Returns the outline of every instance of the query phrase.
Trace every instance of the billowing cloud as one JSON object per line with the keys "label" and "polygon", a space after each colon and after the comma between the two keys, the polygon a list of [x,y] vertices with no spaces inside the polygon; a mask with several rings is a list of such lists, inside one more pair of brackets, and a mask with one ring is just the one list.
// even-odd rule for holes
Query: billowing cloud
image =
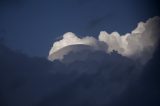
{"label": "billowing cloud", "polygon": [[[98,51],[94,52],[90,52],[89,56],[82,61],[76,61],[66,65],[62,62],[56,61],[50,62],[43,58],[33,57],[32,58],[20,53],[11,50],[4,45],[0,44],[0,86],[1,84],[0,93],[0,97],[1,99],[0,104],[3,102],[10,106],[10,104],[14,106],[23,106],[26,104],[40,106],[60,106],[79,105],[83,104],[89,106],[94,106],[92,105],[98,106],[103,104],[107,104],[115,99],[115,98],[120,96],[127,89],[129,81],[131,81],[138,78],[138,77],[141,72],[141,66],[136,64],[137,63],[132,60],[120,55],[116,53],[107,54],[104,52]],[[76,57],[74,53],[70,53],[67,57],[71,56]],[[77,47],[81,48],[82,44]],[[64,59],[68,59],[64,55]],[[84,55],[84,51],[80,51],[83,53]],[[84,48],[89,46],[85,46]],[[75,49],[72,44],[73,48]],[[7,105],[0,105],[5,106]]]}
{"label": "billowing cloud", "polygon": [[[156,49],[152,59],[144,65],[136,63],[138,61],[132,61],[131,59],[121,55],[116,52],[113,52],[109,54],[102,51],[89,52],[87,57],[84,60],[72,62],[68,64],[58,61],[51,62],[43,58],[35,57],[30,57],[17,51],[14,51],[7,47],[2,43],[0,43],[0,86],[0,106],[23,106],[27,104],[31,106],[33,105],[40,106],[68,106],[72,105],[85,106],[98,106],[102,105],[117,106],[123,106],[125,103],[125,106],[150,106],[154,104],[160,106],[159,98],[160,90],[159,88],[160,84],[158,81],[160,81],[159,73],[160,67],[159,63],[160,57],[160,49]],[[63,61],[71,57],[75,58],[86,53],[85,50],[95,50],[94,47],[86,45],[81,44],[72,45],[66,46],[61,49],[56,51],[54,54],[58,51],[63,51],[69,48],[75,50],[81,50],[77,53],[72,52],[68,54],[64,57]]]}
{"label": "billowing cloud", "polygon": [[[63,39],[54,43],[52,48],[51,49],[49,53],[48,59],[50,60],[54,60],[57,59],[62,60],[64,55],[65,55],[72,51],[72,52],[76,52],[77,51],[89,49],[89,50],[93,49],[91,50],[104,50],[108,47],[107,46],[105,43],[98,40],[93,37],[89,37],[89,36],[82,38],[78,38],[75,34],[71,32],[68,32],[63,35]],[[75,46],[71,46],[73,45],[77,45],[77,47]],[[69,48],[64,48],[67,47]],[[69,46],[71,47],[68,47]]]}
{"label": "billowing cloud", "polygon": [[70,32],[68,32],[63,35],[63,39],[54,43],[53,46],[53,47],[50,51],[49,55],[61,49],[66,46],[80,44],[89,45],[94,47],[95,46],[96,47],[97,46],[97,42],[99,42],[93,37],[85,37],[81,39],[77,37],[74,33]]}
{"label": "billowing cloud", "polygon": [[160,29],[159,31],[160,25],[160,19],[159,17],[155,17],[150,19],[145,23],[144,22],[140,22],[136,28],[130,33],[124,34],[126,35],[121,35],[117,32],[114,32],[110,34],[106,33],[108,32],[103,31],[100,33],[99,38],[100,41],[104,41],[108,46],[108,52],[110,52],[114,50],[118,51],[118,53],[124,56],[126,56],[135,59],[139,59],[142,61],[140,62],[145,62],[149,59],[150,59],[155,49],[157,43],[159,39]]}
{"label": "billowing cloud", "polygon": [[130,33],[124,34],[126,35],[121,35],[117,32],[113,32],[110,34],[106,33],[108,32],[102,31],[100,33],[98,39],[97,39],[93,37],[85,36],[87,37],[81,38],[77,37],[74,33],[70,32],[66,33],[63,35],[63,39],[59,41],[53,43],[53,47],[51,49],[49,53],[48,59],[50,60],[54,60],[57,59],[62,60],[64,55],[68,54],[70,51],[74,51],[74,50],[70,48],[70,50],[62,55],[56,58],[52,58],[53,54],[60,50],[61,49],[68,46],[73,45],[81,44],[89,46],[93,48],[93,50],[102,50],[106,52],[106,53],[110,53],[114,50],[118,52],[120,54],[129,58],[138,60],[143,63],[144,63],[150,59],[151,58],[154,51],[157,43],[159,39],[160,29],[159,31],[160,25],[160,18],[158,17],[155,17],[151,18],[145,22],[139,22],[137,27]]}

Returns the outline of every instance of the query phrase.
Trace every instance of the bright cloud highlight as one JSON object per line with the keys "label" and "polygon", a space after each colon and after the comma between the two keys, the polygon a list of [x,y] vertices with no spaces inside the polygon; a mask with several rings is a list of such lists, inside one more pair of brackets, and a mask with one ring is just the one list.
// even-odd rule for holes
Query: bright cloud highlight
{"label": "bright cloud highlight", "polygon": [[[65,33],[62,40],[54,42],[52,47],[49,53],[48,59],[52,61],[55,59],[52,59],[52,54],[53,54],[67,46],[81,44],[89,46],[93,48],[93,50],[102,50],[107,53],[111,53],[114,50],[118,52],[120,54],[129,58],[136,60],[138,60],[143,63],[147,62],[150,58],[151,58],[156,46],[159,39],[160,33],[160,17],[154,17],[152,18],[151,18],[145,22],[141,22],[137,24],[139,25],[130,33],[124,34],[126,35],[121,35],[117,32],[113,32],[110,34],[105,31],[101,31],[97,40],[96,38],[87,36],[82,38],[77,37],[74,33],[70,32]],[[70,51],[75,51],[71,49],[70,49]],[[61,53],[64,55],[67,55],[65,54]],[[63,58],[59,59],[60,60]]]}

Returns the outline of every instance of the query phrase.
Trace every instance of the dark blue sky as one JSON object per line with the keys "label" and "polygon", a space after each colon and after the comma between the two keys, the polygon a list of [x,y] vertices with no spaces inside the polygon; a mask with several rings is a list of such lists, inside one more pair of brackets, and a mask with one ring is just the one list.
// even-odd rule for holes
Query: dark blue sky
{"label": "dark blue sky", "polygon": [[85,35],[93,36],[97,37],[100,31],[104,30],[110,33],[110,32],[117,31],[122,34],[129,32],[134,29],[139,21],[145,21],[149,18],[154,16],[159,15],[158,10],[158,5],[156,1],[152,0],[0,0],[0,36],[4,36],[6,40],[7,45],[13,49],[21,51],[31,56],[47,56],[50,49],[53,43],[57,38],[65,33],[70,31],[75,33],[81,36],[87,36]]}

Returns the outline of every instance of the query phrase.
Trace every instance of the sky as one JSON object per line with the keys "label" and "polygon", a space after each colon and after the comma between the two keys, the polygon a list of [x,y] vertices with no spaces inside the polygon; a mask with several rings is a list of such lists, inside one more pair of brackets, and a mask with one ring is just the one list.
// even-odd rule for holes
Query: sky
{"label": "sky", "polygon": [[81,37],[86,36],[93,36],[97,38],[101,30],[102,31],[106,31],[110,33],[114,31],[118,31],[121,34],[129,33],[136,27],[138,22],[145,21],[149,18],[159,15],[158,8],[159,8],[156,0],[124,0],[120,1],[114,0],[0,0],[0,36],[3,36],[7,45],[13,49],[24,53],[30,56],[34,56],[47,57],[50,49],[54,41],[61,39],[62,35],[67,32],[71,32],[75,33]]}

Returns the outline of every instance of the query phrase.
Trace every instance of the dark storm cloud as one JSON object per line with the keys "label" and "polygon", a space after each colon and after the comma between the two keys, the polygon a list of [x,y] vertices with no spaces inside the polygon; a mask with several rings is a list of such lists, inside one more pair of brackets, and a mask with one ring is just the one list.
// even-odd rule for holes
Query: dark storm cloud
{"label": "dark storm cloud", "polygon": [[[2,106],[10,106],[14,105],[18,106],[27,105],[47,106],[54,105],[60,106],[71,105],[86,105],[88,106],[110,104],[110,106],[116,106],[113,104],[125,97],[126,91],[130,92],[131,88],[129,86],[132,84],[136,84],[137,78],[141,82],[141,77],[144,72],[145,75],[145,68],[142,72],[142,65],[138,64],[138,63],[120,55],[115,51],[107,55],[103,52],[93,52],[89,53],[85,60],[77,61],[66,64],[62,63],[58,61],[50,62],[45,59],[36,57],[29,57],[23,54],[16,51],[12,51],[3,44],[0,44],[0,80],[1,88],[0,86],[1,101]],[[74,56],[74,53],[66,55],[64,59],[70,56]],[[79,52],[79,55],[81,55],[85,52]],[[137,85],[135,89],[139,88]],[[131,102],[127,105],[130,106]],[[151,63],[156,62],[156,60]],[[149,68],[146,69],[150,70]]]}
{"label": "dark storm cloud", "polygon": [[[40,106],[47,105],[47,106],[52,105],[60,104],[61,105],[67,105],[65,104],[72,105],[89,105],[89,106],[106,104],[117,96],[119,96],[126,88],[131,79],[133,80],[138,77],[141,72],[141,65],[139,65],[127,58],[123,57],[115,52],[109,55],[104,54],[106,53],[100,52],[93,52],[95,53],[90,53],[86,59],[82,61],[76,61],[67,65],[65,68],[66,69],[64,72],[67,73],[78,76],[74,78],[73,82],[69,83],[70,84],[65,85],[63,89],[55,94],[55,92],[52,92],[54,93],[48,95],[45,99],[40,102]],[[73,54],[68,54],[72,57],[75,57],[74,52]],[[63,69],[62,71],[61,69],[60,71],[56,73],[63,73]],[[85,52],[81,53],[78,53],[78,55],[81,55]],[[69,57],[67,55],[64,59],[64,61],[66,57]]]}
{"label": "dark storm cloud", "polygon": [[160,70],[160,61],[159,63],[160,57],[160,43],[153,57],[144,67],[141,75],[140,78],[131,83],[130,84],[126,91],[125,91],[123,96],[121,98],[117,98],[116,102],[114,101],[110,102],[115,106],[125,106],[123,105],[130,106],[140,106],[138,105],[147,106],[152,106],[150,105],[159,106],[160,104],[160,100],[159,102],[160,96]]}

